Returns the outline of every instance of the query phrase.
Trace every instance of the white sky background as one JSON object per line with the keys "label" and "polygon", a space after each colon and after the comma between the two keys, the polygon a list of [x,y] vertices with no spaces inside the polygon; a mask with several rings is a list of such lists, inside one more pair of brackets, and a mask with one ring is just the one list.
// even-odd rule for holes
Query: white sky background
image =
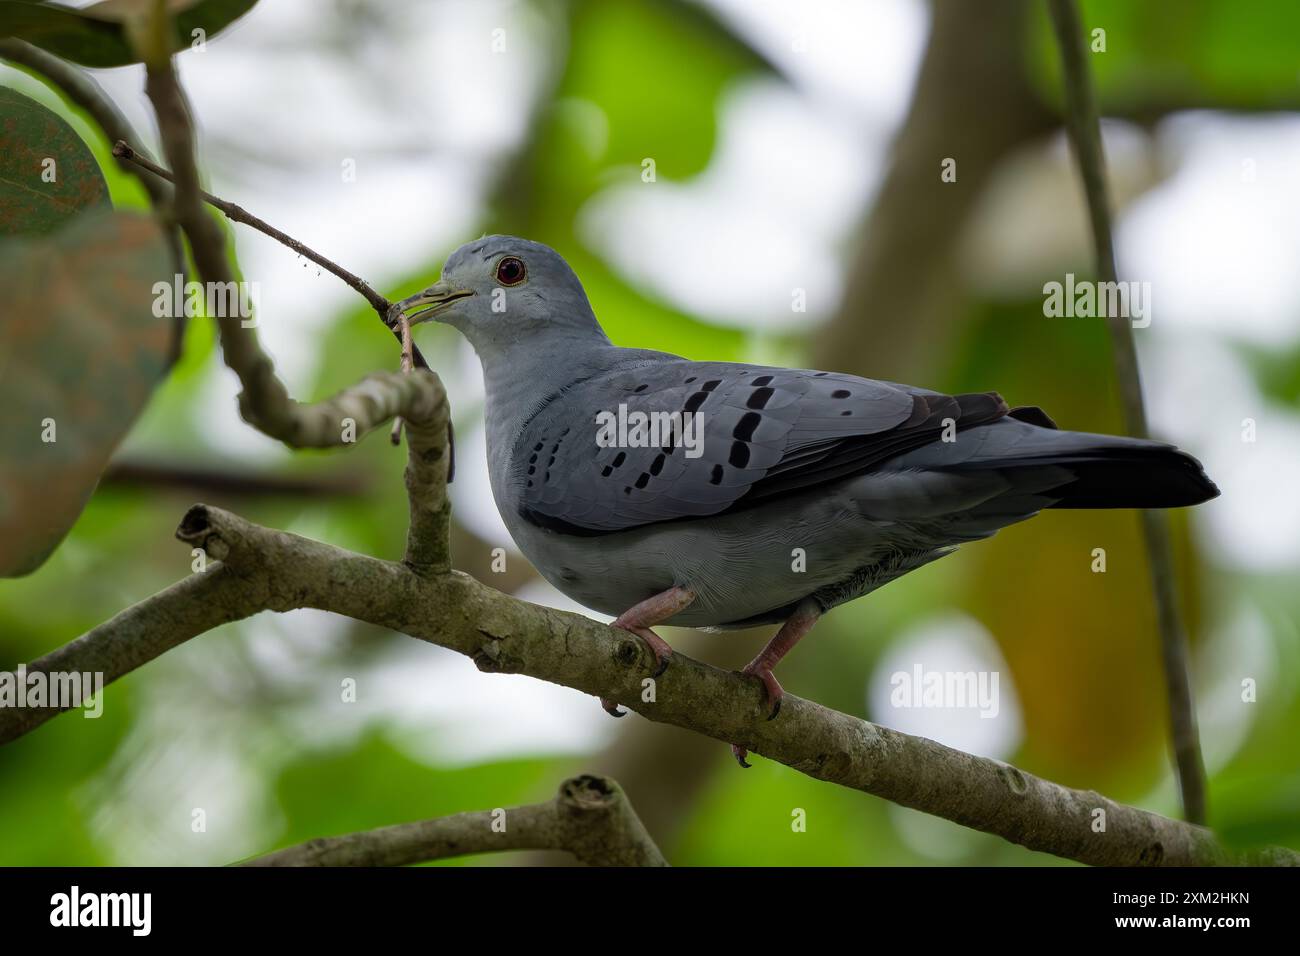
{"label": "white sky background", "polygon": [[[371,30],[361,20],[334,37],[316,15],[321,0],[264,1],[203,53],[180,56],[182,77],[200,120],[213,191],[251,210],[382,288],[426,264],[422,257],[478,235],[478,206],[494,160],[521,137],[533,89],[548,64],[548,25],[520,15],[517,3],[458,0],[433,4],[369,4],[397,27]],[[711,165],[694,181],[634,191],[611,187],[581,212],[581,235],[629,279],[680,306],[727,325],[769,326],[787,316],[790,288],[808,287],[811,313],[829,315],[841,288],[842,248],[879,181],[890,135],[903,116],[928,26],[920,0],[765,2],[713,0],[713,5],[787,71],[794,88],[769,79],[738,85],[722,99],[719,147]],[[1300,183],[1293,173],[1300,150],[1300,119],[1195,114],[1165,122],[1150,145],[1172,173],[1124,212],[1117,229],[1120,274],[1154,285],[1153,327],[1138,334],[1154,429],[1199,455],[1225,494],[1197,511],[1216,563],[1269,572],[1300,564],[1300,421],[1292,411],[1265,403],[1231,344],[1236,340],[1294,349],[1300,326]],[[429,702],[428,687],[457,685],[462,667],[442,654],[413,654],[372,674],[385,689],[371,714],[410,729],[421,720],[460,720],[453,749],[412,745],[420,756],[469,761],[511,753],[589,750],[608,737],[597,704],[532,680],[474,679],[472,692]],[[242,270],[262,285],[262,335],[292,390],[300,393],[313,379],[312,334],[352,302],[352,290],[249,229],[235,229]],[[281,452],[238,421],[233,375],[214,368],[203,406],[217,446],[233,455],[270,458]],[[923,647],[928,668],[942,668],[946,647],[956,670],[989,655],[990,642],[967,623],[927,625],[900,641],[888,667]],[[508,541],[489,496],[480,436],[466,436],[455,489],[457,513],[490,541]],[[138,129],[152,131],[137,68],[95,74]],[[753,273],[771,279],[720,293],[712,265],[743,235]],[[1012,751],[1020,733],[1010,716],[980,746],[997,756]],[[927,735],[959,744],[971,726],[925,726]],[[490,52],[490,31],[507,25],[509,55]],[[286,642],[285,628],[258,625],[257,640]],[[1258,442],[1241,442],[1241,419],[1258,420]],[[342,183],[341,163],[349,157],[357,162],[356,183]],[[118,827],[131,810],[121,802],[103,812]],[[556,593],[540,585],[529,599],[565,605]],[[879,703],[880,673],[863,697]],[[126,855],[135,838],[114,843]]]}

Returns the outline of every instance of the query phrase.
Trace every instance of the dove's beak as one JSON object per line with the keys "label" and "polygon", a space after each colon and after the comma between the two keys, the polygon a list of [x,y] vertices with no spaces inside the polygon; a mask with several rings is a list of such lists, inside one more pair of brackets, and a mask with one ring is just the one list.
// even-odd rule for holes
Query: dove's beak
{"label": "dove's beak", "polygon": [[409,316],[410,324],[415,325],[433,318],[438,313],[446,310],[454,301],[474,295],[474,291],[455,288],[440,280],[432,286],[399,302],[398,307],[401,312]]}

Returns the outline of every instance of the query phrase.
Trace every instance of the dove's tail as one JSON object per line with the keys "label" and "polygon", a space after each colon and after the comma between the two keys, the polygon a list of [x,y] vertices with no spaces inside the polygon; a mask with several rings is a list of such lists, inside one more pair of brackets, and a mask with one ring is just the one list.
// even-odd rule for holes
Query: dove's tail
{"label": "dove's tail", "polygon": [[1020,408],[995,421],[959,432],[954,442],[935,442],[894,460],[899,466],[976,479],[995,471],[1008,486],[991,500],[967,506],[970,517],[1014,517],[1015,521],[1043,508],[1163,508],[1195,505],[1216,497],[1220,492],[1194,457],[1166,443],[1124,437],[1058,430],[1050,419],[1037,408]]}
{"label": "dove's tail", "polygon": [[[1005,419],[984,427],[991,433],[987,451],[973,455],[960,465],[959,470],[992,468],[1012,479],[1014,485],[1035,486],[1035,492],[1057,499],[1046,507],[1074,509],[1109,508],[1166,508],[1196,505],[1218,496],[1219,491],[1196,458],[1171,445],[1154,441],[1080,432],[1060,431],[1038,410],[1018,409]],[[1044,488],[1042,480],[1052,475],[1053,487]]]}
{"label": "dove's tail", "polygon": [[1108,448],[1103,445],[1092,454],[1069,455],[1025,462],[1022,467],[1037,468],[1045,465],[1061,467],[1071,475],[1070,480],[1051,490],[1050,494],[1059,500],[1047,507],[1075,509],[1106,508],[1166,508],[1196,505],[1218,496],[1219,491],[1194,457],[1174,447],[1152,442],[1145,448]]}
{"label": "dove's tail", "polygon": [[1049,507],[1078,509],[1093,508],[1166,508],[1196,505],[1217,497],[1220,492],[1194,457],[1176,448],[1152,444],[1156,447],[1143,451],[1108,452],[1095,457],[1059,462],[1074,475],[1072,481],[1054,490],[1062,498]]}

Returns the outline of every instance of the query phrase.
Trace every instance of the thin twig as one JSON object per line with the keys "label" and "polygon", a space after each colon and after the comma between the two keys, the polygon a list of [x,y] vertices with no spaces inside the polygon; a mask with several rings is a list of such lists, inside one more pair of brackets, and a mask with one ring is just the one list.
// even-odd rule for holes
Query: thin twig
{"label": "thin twig", "polygon": [[[1188,668],[1186,640],[1178,608],[1167,518],[1162,511],[1142,510],[1141,523],[1148,552],[1151,579],[1156,604],[1170,716],[1170,729],[1184,815],[1192,823],[1206,822],[1206,785]],[[1098,279],[1103,282],[1117,282],[1109,202],[1097,106],[1089,77],[1084,32],[1074,0],[1049,0],[1049,8],[1062,59],[1068,122],[1079,165],[1091,222]],[[1142,439],[1149,435],[1133,332],[1127,320],[1115,310],[1107,318],[1128,434]]]}
{"label": "thin twig", "polygon": [[401,371],[409,374],[415,366],[414,359],[414,348],[409,317],[405,311],[399,311],[398,324],[402,346],[401,353]]}
{"label": "thin twig", "polygon": [[[229,219],[249,226],[272,238],[336,276],[364,297],[399,339],[401,334],[391,323],[389,316],[393,304],[362,279],[341,266],[236,204],[223,200],[204,190],[199,190],[200,197],[207,203],[220,211]],[[151,174],[168,182],[174,182],[174,178],[169,171],[150,160],[120,138],[113,146],[113,155],[120,160],[132,163]],[[423,356],[414,350],[416,367],[429,368]]]}
{"label": "thin twig", "polygon": [[[204,201],[221,211],[227,218],[253,227],[321,266],[338,277],[362,295],[385,320],[391,303],[359,277],[237,205],[221,199],[201,189],[198,193]],[[174,180],[170,172],[143,156],[126,142],[119,140],[113,145],[113,156],[131,162],[170,183]]]}
{"label": "thin twig", "polygon": [[[409,374],[415,366],[414,359],[414,347],[409,318],[406,312],[394,306],[392,310],[397,313],[397,323],[401,345],[401,371],[405,374]],[[396,446],[400,444],[403,425],[403,419],[399,416],[394,419],[390,436],[391,443]]]}

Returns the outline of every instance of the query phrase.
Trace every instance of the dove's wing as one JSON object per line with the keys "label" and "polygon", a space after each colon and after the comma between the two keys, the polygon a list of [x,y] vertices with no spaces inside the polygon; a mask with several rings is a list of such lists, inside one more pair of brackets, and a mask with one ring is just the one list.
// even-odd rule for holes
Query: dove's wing
{"label": "dove's wing", "polygon": [[[514,447],[512,484],[520,492],[520,514],[539,525],[574,534],[603,534],[676,519],[715,515],[766,502],[774,497],[865,472],[878,463],[939,439],[949,418],[959,430],[1006,415],[1007,407],[995,393],[952,396],[843,374],[723,363],[693,362],[674,358],[626,365],[577,384],[545,403],[525,424]],[[665,428],[654,447],[600,447],[598,413],[618,414],[621,403],[631,423],[637,411],[664,421],[668,413],[699,414],[700,431],[694,443],[675,441]]]}

